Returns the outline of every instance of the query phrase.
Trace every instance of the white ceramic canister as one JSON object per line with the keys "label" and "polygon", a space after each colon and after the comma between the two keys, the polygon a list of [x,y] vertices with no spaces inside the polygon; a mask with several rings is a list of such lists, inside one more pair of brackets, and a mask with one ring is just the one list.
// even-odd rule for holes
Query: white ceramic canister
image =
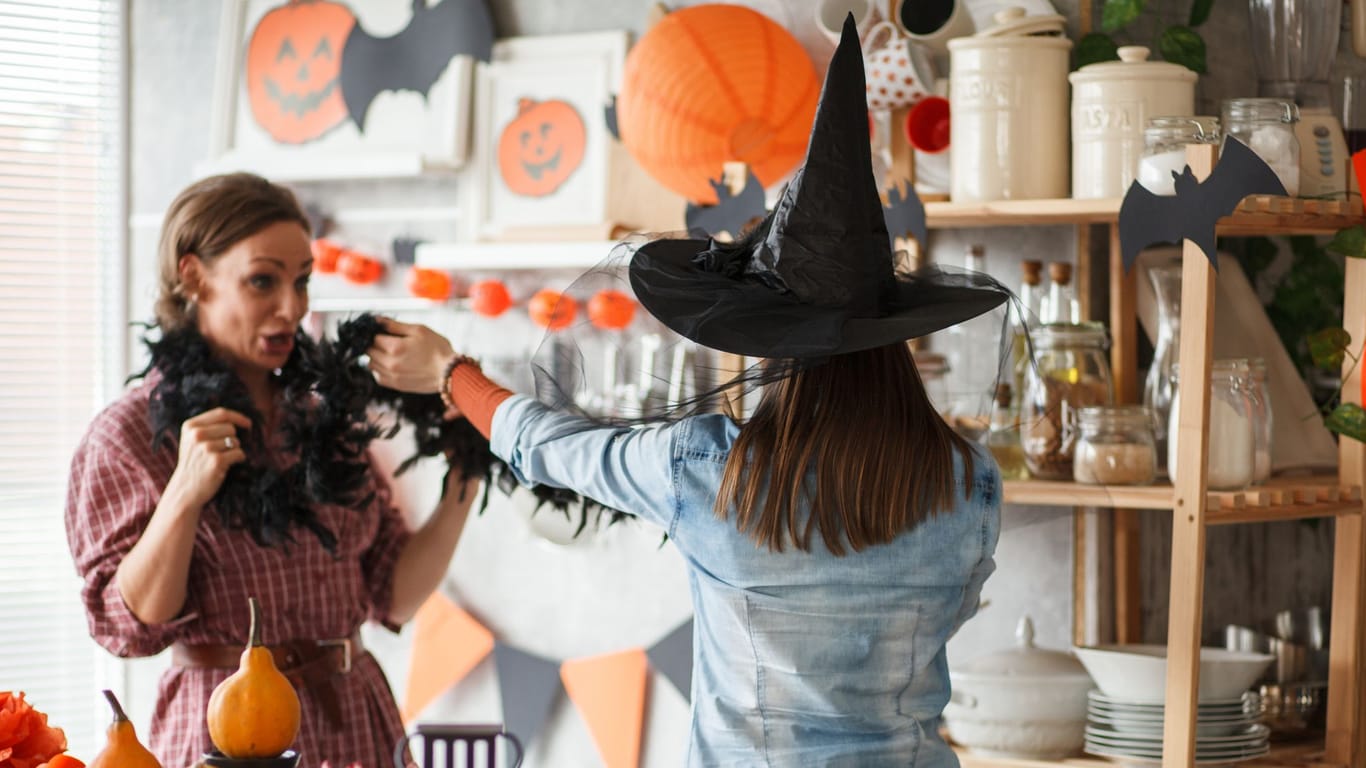
{"label": "white ceramic canister", "polygon": [[1144,149],[1144,129],[1149,118],[1155,116],[1189,116],[1194,114],[1194,97],[1197,74],[1181,65],[1147,61],[1150,49],[1140,46],[1126,46],[1119,49],[1120,61],[1091,64],[1071,74],[1072,196],[1076,199],[1122,197],[1137,176],[1138,165]]}
{"label": "white ceramic canister", "polygon": [[1007,199],[1042,199],[1067,197],[1069,188],[1068,115],[1068,73],[1071,42],[1064,36],[1065,18],[1059,15],[1026,16],[1024,8],[1010,7],[995,14],[997,25],[970,36],[950,40],[951,163],[950,198],[957,202],[977,202]]}

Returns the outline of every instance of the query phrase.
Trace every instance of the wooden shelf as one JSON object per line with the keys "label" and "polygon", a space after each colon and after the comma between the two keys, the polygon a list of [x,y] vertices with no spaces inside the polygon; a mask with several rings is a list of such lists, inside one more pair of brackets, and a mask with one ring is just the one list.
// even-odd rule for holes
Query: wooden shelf
{"label": "wooden shelf", "polygon": [[[1358,486],[1340,486],[1336,477],[1319,477],[1275,479],[1269,484],[1238,491],[1212,491],[1207,494],[1207,524],[1245,523],[1360,514],[1362,509],[1362,489]],[[1049,481],[1024,480],[1004,482],[1005,502],[1018,504],[1168,510],[1174,507],[1174,491],[1171,485],[1133,486],[1108,486]]]}
{"label": "wooden shelf", "polygon": [[[981,757],[958,747],[954,747],[963,768],[1115,768],[1123,763],[1100,757],[1087,755],[1056,760],[1040,760]],[[1301,743],[1282,745],[1273,744],[1269,755],[1236,763],[1239,768],[1347,768],[1338,764],[1322,762],[1323,750],[1321,743]]]}
{"label": "wooden shelf", "polygon": [[[1083,200],[1063,199],[998,201],[983,203],[930,202],[925,204],[927,224],[930,228],[991,227],[1046,225],[1108,224],[1117,222],[1122,198]],[[1282,197],[1256,196],[1244,200],[1238,212],[1219,221],[1218,233],[1227,236],[1244,236],[1278,234],[1331,234],[1341,229],[1366,222],[1360,205],[1341,201],[1324,201]]]}

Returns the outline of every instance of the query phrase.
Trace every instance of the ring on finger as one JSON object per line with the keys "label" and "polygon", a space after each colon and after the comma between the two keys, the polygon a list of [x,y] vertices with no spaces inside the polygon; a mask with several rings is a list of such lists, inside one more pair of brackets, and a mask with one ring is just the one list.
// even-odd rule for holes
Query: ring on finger
{"label": "ring on finger", "polygon": [[234,447],[234,439],[230,436],[224,437],[224,445],[225,449],[230,450]]}

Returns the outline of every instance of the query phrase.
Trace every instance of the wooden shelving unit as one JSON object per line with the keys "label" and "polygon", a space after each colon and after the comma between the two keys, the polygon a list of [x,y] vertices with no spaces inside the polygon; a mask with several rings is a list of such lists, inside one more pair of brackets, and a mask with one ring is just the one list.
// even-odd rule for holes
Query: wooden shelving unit
{"label": "wooden shelving unit", "polygon": [[[1204,584],[1205,532],[1208,525],[1267,522],[1317,517],[1336,517],[1327,729],[1321,742],[1275,748],[1270,756],[1239,763],[1252,768],[1295,766],[1363,766],[1366,762],[1366,687],[1363,683],[1363,631],[1366,627],[1366,531],[1363,527],[1363,485],[1366,481],[1366,449],[1354,440],[1342,439],[1339,472],[1334,476],[1283,479],[1238,492],[1210,491],[1207,486],[1208,417],[1214,298],[1214,270],[1205,255],[1188,240],[1183,246],[1181,370],[1195,374],[1182,377],[1176,441],[1180,471],[1173,484],[1142,487],[1090,486],[1063,482],[1017,481],[1004,484],[1007,503],[1115,509],[1118,571],[1134,569],[1136,551],[1119,552],[1137,540],[1125,540],[1120,519],[1148,510],[1172,510],[1173,529],[1163,767],[1195,767],[1195,714]],[[1118,402],[1137,402],[1135,277],[1122,268],[1117,229],[1120,200],[1047,200],[965,205],[950,203],[927,203],[927,220],[931,227],[1072,225],[1078,229],[1078,272],[1089,271],[1090,229],[1095,225],[1109,225],[1112,362]],[[1220,235],[1329,234],[1364,221],[1362,214],[1343,203],[1260,197],[1246,199],[1237,212],[1219,221]],[[1366,338],[1366,262],[1348,259],[1344,326],[1357,346]],[[965,768],[1113,767],[1111,760],[1087,756],[1057,761],[983,759],[964,752],[959,756]],[[1192,170],[1202,179],[1214,165],[1214,147],[1192,147],[1188,157]],[[1360,371],[1352,372],[1343,393],[1348,401],[1360,400]],[[1135,588],[1136,582],[1116,584],[1116,600]],[[1134,579],[1134,574],[1120,572],[1116,580]],[[1120,642],[1134,642],[1137,637],[1125,637],[1121,627]]]}

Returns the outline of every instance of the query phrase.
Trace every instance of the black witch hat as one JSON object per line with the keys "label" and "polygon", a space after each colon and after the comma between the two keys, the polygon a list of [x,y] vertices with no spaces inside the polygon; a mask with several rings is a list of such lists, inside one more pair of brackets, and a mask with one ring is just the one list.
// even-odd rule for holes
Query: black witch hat
{"label": "black witch hat", "polygon": [[972,318],[1001,305],[1012,294],[988,275],[932,268],[897,273],[871,158],[863,61],[852,13],[845,21],[841,41],[831,61],[817,109],[804,165],[795,173],[774,210],[741,241],[729,244],[697,239],[663,239],[640,245],[630,263],[629,280],[641,304],[669,328],[703,346],[727,352],[770,358],[814,358],[872,348],[922,336]]}

